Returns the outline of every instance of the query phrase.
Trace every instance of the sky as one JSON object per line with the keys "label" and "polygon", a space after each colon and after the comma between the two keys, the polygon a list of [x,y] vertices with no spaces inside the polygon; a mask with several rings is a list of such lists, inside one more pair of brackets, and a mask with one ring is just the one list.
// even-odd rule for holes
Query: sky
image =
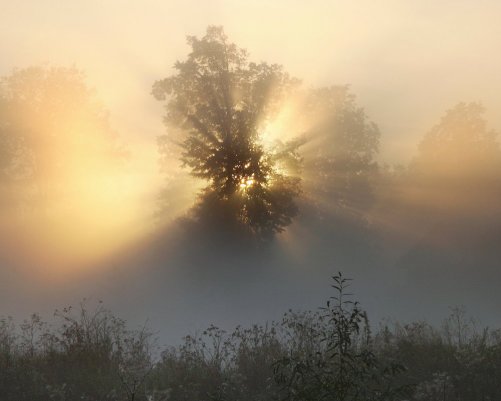
{"label": "sky", "polygon": [[1,0],[0,75],[8,75],[13,68],[44,64],[55,65],[75,65],[86,72],[89,84],[94,87],[109,110],[115,127],[135,147],[149,154],[155,144],[155,137],[162,133],[161,106],[149,94],[153,82],[170,74],[175,61],[184,58],[188,50],[185,40],[186,35],[202,36],[208,25],[223,25],[230,39],[249,51],[253,60],[283,64],[287,71],[313,86],[349,84],[371,119],[377,123],[382,131],[381,160],[391,163],[406,163],[413,154],[420,137],[433,126],[444,112],[460,101],[482,101],[488,110],[487,118],[494,127],[501,127],[501,119],[496,112],[501,105],[501,82],[493,79],[501,67],[501,57],[497,44],[501,31],[498,19],[501,14],[501,3],[494,1],[369,1],[301,1],[297,0],[253,1],[152,1],[91,0],[87,1],[23,0],[12,2]]}
{"label": "sky", "polygon": [[[495,80],[500,70],[501,2],[476,0],[413,1],[409,0],[356,1],[252,0],[121,1],[117,0],[0,0],[0,76],[10,75],[14,69],[36,65],[75,66],[85,72],[88,82],[110,112],[111,122],[131,151],[132,180],[146,192],[139,206],[155,199],[160,181],[156,138],[164,133],[162,104],[151,96],[152,83],[172,74],[175,61],[185,59],[188,52],[186,35],[203,36],[208,25],[222,25],[230,40],[249,51],[251,60],[282,64],[287,71],[308,86],[349,85],[359,104],[382,131],[380,163],[408,163],[417,152],[417,143],[448,109],[461,101],[482,101],[487,109],[486,117],[492,128],[501,129],[501,80]],[[190,238],[182,229],[156,233],[110,260],[105,270],[101,261],[85,275],[69,275],[73,279],[55,278],[40,262],[35,275],[26,270],[0,266],[0,313],[26,315],[36,307],[46,311],[86,297],[103,298],[126,317],[137,321],[146,316],[171,339],[209,323],[232,324],[278,317],[290,307],[319,307],[328,294],[332,266],[344,266],[357,281],[362,298],[377,318],[392,315],[417,319],[445,315],[448,307],[467,302],[489,322],[500,300],[486,296],[499,280],[497,271],[499,230],[488,211],[474,227],[466,219],[454,222],[438,217],[424,221],[418,213],[414,216],[391,215],[411,233],[393,232],[382,236],[384,252],[379,252],[369,232],[355,229],[353,233],[303,220],[293,226],[266,257],[233,250],[228,254],[203,243],[205,236]],[[82,254],[111,234],[102,230],[99,237],[92,232],[74,237]],[[484,263],[484,281],[469,274],[478,263]],[[119,198],[109,198],[102,215],[111,215]],[[420,269],[429,260],[444,266],[441,270]],[[125,208],[121,217],[129,214],[127,224],[137,229],[131,210]],[[70,264],[74,248],[70,247],[60,264]],[[82,221],[79,231],[97,227]],[[474,237],[488,239],[482,243],[470,240]],[[433,247],[447,237],[444,247]],[[460,271],[448,267],[460,264]]]}

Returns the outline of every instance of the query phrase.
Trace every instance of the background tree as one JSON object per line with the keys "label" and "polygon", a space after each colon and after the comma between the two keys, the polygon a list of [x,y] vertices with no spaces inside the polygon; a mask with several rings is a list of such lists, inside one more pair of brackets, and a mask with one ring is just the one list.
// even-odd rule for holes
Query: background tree
{"label": "background tree", "polygon": [[0,175],[3,179],[3,184],[21,183],[25,194],[38,206],[45,207],[49,199],[62,195],[70,184],[88,172],[91,167],[95,169],[99,167],[98,163],[109,159],[113,156],[124,156],[124,152],[118,143],[116,132],[111,128],[107,112],[97,100],[93,91],[86,85],[83,73],[76,68],[54,67],[32,67],[16,70],[10,75],[0,79]]}
{"label": "background tree", "polygon": [[[209,209],[220,208],[255,233],[267,235],[282,231],[298,212],[293,199],[299,194],[299,179],[289,176],[280,169],[280,161],[287,158],[298,158],[297,147],[286,146],[279,149],[266,149],[260,141],[260,135],[266,122],[276,110],[280,100],[297,84],[280,66],[263,63],[257,64],[248,61],[247,52],[229,42],[221,27],[209,27],[204,38],[188,37],[188,43],[192,49],[186,60],[175,64],[176,74],[168,78],[156,82],[153,87],[153,95],[159,100],[165,101],[165,120],[168,140],[179,145],[182,149],[181,158],[183,165],[189,168],[193,176],[206,180],[209,184],[202,197],[208,200]],[[161,150],[164,154],[172,150],[164,146]]]}
{"label": "background tree", "polygon": [[461,102],[446,112],[438,124],[433,127],[424,137],[419,145],[419,155],[414,159],[412,168],[424,179],[430,180],[432,176],[442,184],[445,179],[451,184],[473,180],[478,181],[498,174],[501,166],[501,149],[496,139],[497,135],[496,131],[488,129],[485,117],[485,108],[479,103],[472,102],[468,103]]}
{"label": "background tree", "polygon": [[370,207],[374,201],[373,186],[373,180],[378,167],[375,159],[378,153],[379,147],[380,132],[376,124],[369,120],[363,108],[357,105],[355,98],[347,86],[334,86],[312,90],[309,94],[304,108],[313,122],[307,133],[309,140],[309,152],[305,156],[305,190],[314,194],[318,198],[327,202],[339,213],[360,215]]}
{"label": "background tree", "polygon": [[[410,184],[413,198],[420,202],[420,207],[425,206],[429,212],[433,212],[445,214],[456,213],[452,218],[456,221],[463,221],[458,217],[467,215],[479,224],[483,225],[484,214],[488,213],[490,222],[499,221],[499,216],[491,211],[496,210],[501,188],[501,152],[496,131],[489,128],[485,116],[485,108],[479,103],[472,102],[468,103],[461,102],[446,112],[439,122],[424,136],[419,145],[419,153],[411,163],[406,177],[407,183],[402,183],[403,187]],[[482,235],[470,237],[469,242],[477,242]],[[456,232],[452,238],[458,237]]]}

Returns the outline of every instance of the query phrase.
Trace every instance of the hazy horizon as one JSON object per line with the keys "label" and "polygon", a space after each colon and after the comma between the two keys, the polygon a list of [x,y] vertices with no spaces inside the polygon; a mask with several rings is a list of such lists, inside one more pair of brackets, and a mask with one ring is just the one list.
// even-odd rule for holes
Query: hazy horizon
{"label": "hazy horizon", "polygon": [[[88,147],[67,152],[61,160],[71,167],[54,175],[55,186],[66,185],[67,194],[54,194],[54,217],[38,213],[15,221],[6,197],[0,219],[0,315],[52,310],[85,297],[99,298],[134,322],[149,316],[167,338],[176,337],[214,320],[230,325],[238,322],[276,318],[289,307],[312,309],[329,293],[329,276],[340,270],[355,278],[355,291],[377,319],[385,316],[439,319],[450,306],[466,303],[485,323],[500,322],[493,314],[499,304],[499,295],[489,293],[499,280],[499,182],[490,177],[492,165],[483,162],[484,152],[470,156],[470,143],[460,143],[452,157],[444,150],[438,163],[417,148],[425,137],[461,101],[476,116],[475,101],[484,104],[486,128],[480,124],[481,139],[501,129],[501,81],[494,79],[501,68],[499,48],[501,3],[493,1],[358,1],[163,1],[121,2],[117,0],[55,2],[25,1],[2,2],[0,21],[0,77],[5,78],[27,68],[76,67],[109,114],[109,126],[130,154],[122,170],[108,160],[97,129],[91,131]],[[316,176],[315,166],[305,166],[299,216],[262,252],[224,237],[217,226],[194,225],[186,218],[204,181],[190,179],[175,156],[169,162],[168,179],[183,181],[168,194],[168,223],[157,220],[159,194],[168,180],[161,170],[156,138],[167,132],[162,120],[165,104],[152,97],[152,84],[176,73],[174,62],[186,59],[190,49],[185,36],[203,37],[208,26],[222,26],[230,41],[247,50],[251,61],[281,64],[287,73],[303,81],[303,89],[348,85],[356,107],[364,108],[367,124],[375,122],[381,135],[367,129],[379,142],[379,153],[373,156],[383,173],[385,165],[422,163],[416,181],[410,184],[399,176],[383,176],[339,206],[335,192]],[[321,112],[303,115],[304,93],[281,103],[281,114],[270,125],[274,135],[283,140],[329,122]],[[333,143],[311,134],[302,157]],[[78,122],[76,132],[86,135],[86,121]],[[464,179],[472,169],[478,174],[470,181]],[[442,172],[441,160],[454,163]],[[445,179],[434,181],[443,172]]]}

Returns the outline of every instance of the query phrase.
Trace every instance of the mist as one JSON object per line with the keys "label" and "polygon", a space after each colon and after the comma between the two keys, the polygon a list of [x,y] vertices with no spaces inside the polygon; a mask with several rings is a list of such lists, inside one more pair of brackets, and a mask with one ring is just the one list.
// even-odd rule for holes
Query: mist
{"label": "mist", "polygon": [[[501,32],[497,19],[501,6],[495,2],[383,2],[273,2],[142,2],[125,6],[118,1],[53,4],[31,1],[3,4],[0,28],[1,119],[0,126],[0,315],[27,316],[33,311],[48,315],[56,308],[77,303],[83,298],[100,299],[135,325],[149,320],[163,342],[178,342],[182,335],[214,323],[224,327],[277,319],[290,308],[312,309],[329,296],[329,277],[339,271],[355,279],[354,290],[374,321],[387,317],[408,321],[418,319],[441,320],[452,306],[463,305],[484,324],[497,324],[500,242],[501,157],[497,135],[500,126],[501,84],[493,79],[501,66],[498,42]],[[163,150],[158,139],[171,132],[163,123],[166,104],[151,95],[153,84],[177,73],[173,63],[185,60],[191,50],[185,36],[204,37],[208,25],[223,26],[229,41],[248,51],[250,61],[279,64],[302,84],[276,102],[276,109],[260,122],[264,150],[296,140],[300,167],[283,164],[281,174],[301,180],[301,193],[296,200],[298,214],[265,244],[226,224],[220,210],[200,201],[208,180],[193,177],[181,161],[181,150],[170,144]],[[36,155],[45,167],[37,177],[30,166]],[[11,136],[13,126],[19,132],[38,132],[34,135]],[[26,92],[17,98],[19,81]],[[23,138],[14,146],[8,139]]]}

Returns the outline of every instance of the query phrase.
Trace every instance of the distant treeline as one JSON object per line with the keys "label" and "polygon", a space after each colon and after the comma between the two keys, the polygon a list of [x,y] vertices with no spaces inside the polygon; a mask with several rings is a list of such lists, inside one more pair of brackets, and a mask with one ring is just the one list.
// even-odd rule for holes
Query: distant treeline
{"label": "distant treeline", "polygon": [[[163,187],[158,189],[159,202],[141,205],[147,213],[160,208],[158,215],[170,218],[184,215],[187,206],[192,206],[190,217],[203,224],[247,232],[252,236],[267,239],[283,231],[302,216],[311,221],[316,216],[385,223],[387,227],[424,226],[441,218],[482,220],[487,210],[489,220],[500,219],[496,212],[501,189],[501,149],[496,131],[489,128],[482,104],[474,102],[461,102],[452,106],[420,140],[416,154],[401,166],[386,166],[379,158],[381,132],[346,85],[310,88],[288,74],[282,65],[252,62],[246,51],[230,41],[221,27],[209,26],[203,38],[187,37],[190,54],[175,64],[174,73],[153,83],[152,93],[164,106],[165,133],[157,138],[159,162],[165,179]],[[112,185],[122,189],[120,177],[129,182],[126,165],[134,152],[125,145],[113,127],[107,110],[87,84],[83,72],[75,68],[38,66],[14,70],[9,76],[0,77],[0,212],[5,222],[17,213],[31,218],[33,214],[83,216],[81,197],[89,196],[102,209],[102,195]],[[115,199],[110,201],[112,206],[122,202]],[[96,176],[104,180],[100,187]]]}
{"label": "distant treeline", "polygon": [[57,324],[48,324],[35,315],[18,326],[10,318],[0,319],[0,397],[3,401],[72,400],[176,400],[253,400],[409,400],[434,401],[461,400],[501,400],[501,330],[477,329],[461,308],[456,308],[439,329],[425,322],[380,324],[377,330],[372,331],[365,313],[346,291],[349,281],[340,274],[333,277],[335,294],[324,307],[312,312],[287,312],[281,321],[226,332],[213,326],[199,334],[186,336],[182,345],[161,351],[155,345],[154,337],[147,329],[129,330],[124,321],[116,317],[100,304],[94,309],[84,302],[78,309],[67,308],[55,313]]}

